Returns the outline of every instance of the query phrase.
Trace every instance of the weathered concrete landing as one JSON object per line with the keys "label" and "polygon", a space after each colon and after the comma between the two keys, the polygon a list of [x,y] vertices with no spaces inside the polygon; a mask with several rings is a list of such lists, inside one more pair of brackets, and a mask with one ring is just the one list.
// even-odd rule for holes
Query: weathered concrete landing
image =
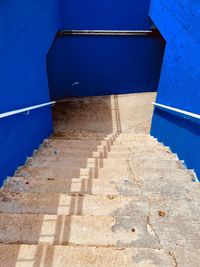
{"label": "weathered concrete landing", "polygon": [[192,172],[185,169],[182,163],[166,148],[160,144],[148,134],[152,115],[152,104],[155,94],[137,94],[135,95],[102,97],[79,99],[71,99],[57,105],[54,109],[55,134],[45,142],[24,167],[20,168],[13,177],[7,180],[0,196],[0,266],[15,267],[36,267],[40,266],[51,267],[90,267],[94,266],[135,267],[200,267],[199,257],[200,253],[200,185],[191,181],[195,178]]}

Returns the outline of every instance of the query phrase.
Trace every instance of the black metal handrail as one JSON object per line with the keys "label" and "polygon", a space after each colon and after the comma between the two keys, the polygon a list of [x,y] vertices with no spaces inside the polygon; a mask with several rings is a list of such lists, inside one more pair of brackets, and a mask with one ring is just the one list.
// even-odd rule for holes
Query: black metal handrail
{"label": "black metal handrail", "polygon": [[62,30],[57,33],[57,37],[70,36],[150,36],[160,35],[158,30],[154,29],[152,30],[128,30],[130,31],[124,30]]}

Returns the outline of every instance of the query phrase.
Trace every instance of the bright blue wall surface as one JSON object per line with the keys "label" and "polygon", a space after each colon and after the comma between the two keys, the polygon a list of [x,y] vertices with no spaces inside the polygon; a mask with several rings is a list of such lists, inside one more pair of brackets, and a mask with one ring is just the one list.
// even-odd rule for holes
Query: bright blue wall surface
{"label": "bright blue wall surface", "polygon": [[[153,91],[157,90],[165,44],[161,37],[138,37],[101,36],[77,36],[69,37],[57,37],[48,55],[47,65],[48,69],[49,85],[52,99],[59,99],[63,97],[76,96],[83,96],[109,94]],[[61,29],[68,30],[145,30],[150,29],[151,23],[149,16],[149,12],[150,0],[128,0],[125,4],[123,0],[99,1],[94,1],[88,0],[84,1],[78,0],[69,1],[61,0]]]}
{"label": "bright blue wall surface", "polygon": [[[196,0],[186,1],[175,1],[152,0],[152,4],[150,13],[151,17],[165,38],[167,42],[158,93],[157,102],[163,104],[195,113],[200,114],[200,63],[200,36],[199,32],[200,18],[200,2]],[[181,159],[184,159],[188,167],[196,170],[198,176],[200,177],[200,166],[199,162],[200,156],[200,124],[189,121],[183,118],[177,117],[177,114],[170,114],[165,111],[161,111],[156,107],[153,120],[152,129],[152,135],[156,136],[159,140],[165,144],[170,146],[173,151],[177,153]]]}
{"label": "bright blue wall surface", "polygon": [[99,1],[89,0],[70,0],[72,1],[61,0],[61,15],[62,21],[61,28],[71,30],[124,30],[143,30],[148,29],[151,25],[149,18],[149,10],[150,0],[109,0],[111,1],[103,0]]}
{"label": "bright blue wall surface", "polygon": [[[34,0],[9,0],[0,2],[0,113],[18,109],[50,101],[46,65],[46,56],[58,29],[71,29],[140,30],[149,29],[151,24],[148,16],[149,0],[129,1],[125,4],[119,0],[110,2],[100,1],[94,5],[94,1]],[[57,99],[61,97],[80,95],[91,95],[145,91],[152,91],[156,90],[164,45],[163,41],[157,37],[150,38],[146,37],[92,37],[65,37],[56,39],[50,51],[47,63],[49,72],[49,82],[52,98]],[[35,148],[52,132],[51,109],[47,107],[32,111],[28,114],[22,114],[0,120],[0,143],[1,147],[0,158],[0,183],[8,176],[12,175],[17,167],[22,164]]]}
{"label": "bright blue wall surface", "polygon": [[158,84],[164,48],[165,44],[160,37],[148,37],[134,36],[130,37],[108,36],[80,36],[57,38],[54,43],[49,53],[47,62],[51,95],[51,99],[57,99],[68,96],[82,96],[137,92],[156,91]]}
{"label": "bright blue wall surface", "polygon": [[[60,24],[59,17],[58,1],[54,0],[29,0],[25,1],[19,0],[0,1],[0,97],[0,113],[35,105],[42,103],[49,102],[49,93],[46,69],[46,55]],[[50,108],[46,107],[31,112],[27,115],[23,114],[14,116],[9,118],[0,119],[0,144],[1,148],[0,155],[0,184],[8,176],[12,174],[19,165],[23,164],[27,156],[30,156],[34,148],[37,148],[44,138],[48,136],[52,131],[51,112]]]}

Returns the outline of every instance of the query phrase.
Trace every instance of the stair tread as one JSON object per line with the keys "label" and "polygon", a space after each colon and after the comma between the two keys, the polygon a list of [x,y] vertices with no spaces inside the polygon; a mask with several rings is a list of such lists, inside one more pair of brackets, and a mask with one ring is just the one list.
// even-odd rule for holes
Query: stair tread
{"label": "stair tread", "polygon": [[[116,168],[121,168],[126,167],[127,161],[129,160],[130,154],[123,158],[125,159],[115,158],[108,158],[110,157],[105,158],[101,157],[102,158],[94,158],[90,157],[86,158],[72,158],[62,159],[60,160],[48,158],[42,159],[38,158],[38,159],[34,158],[30,159],[26,165],[26,169],[29,167],[47,167],[52,168],[52,164],[53,164],[53,168],[70,168],[74,167],[75,169],[80,168],[96,168],[100,169],[109,167],[110,169],[112,166]],[[132,165],[136,165],[138,167],[136,168],[141,168],[141,164],[143,168],[149,168],[149,166],[156,168],[160,168],[164,167],[168,164],[168,168],[183,168],[183,164],[179,161],[171,158],[151,158],[135,157],[131,159]]]}
{"label": "stair tread", "polygon": [[72,194],[76,193],[96,195],[95,194],[105,195],[109,194],[120,195],[126,195],[130,196],[135,195],[142,194],[146,196],[154,195],[173,196],[183,196],[183,195],[187,196],[193,193],[195,188],[200,188],[199,184],[190,183],[186,180],[176,180],[173,182],[173,186],[169,187],[169,181],[166,179],[158,179],[155,184],[152,184],[152,181],[147,179],[146,181],[130,179],[112,180],[112,178],[109,180],[104,180],[96,179],[94,180],[80,179],[31,179],[19,178],[15,177],[8,180],[5,184],[3,190],[6,192],[27,192],[38,193],[36,192],[45,193],[61,193]]}
{"label": "stair tread", "polygon": [[68,99],[66,103],[57,104],[53,112],[55,134],[48,138],[27,162],[25,166],[20,168],[13,177],[8,178],[0,194],[0,266],[71,266],[112,266],[157,267],[162,266],[171,267],[177,265],[190,267],[198,265],[197,256],[190,253],[191,248],[200,247],[199,228],[200,211],[199,213],[200,185],[191,181],[195,179],[194,173],[186,169],[183,163],[166,147],[149,135],[152,107],[149,101],[149,93],[147,102],[143,103],[140,94],[133,97],[127,96],[113,96],[78,99]]}
{"label": "stair tread", "polygon": [[[130,196],[108,195],[72,195],[53,193],[49,194],[45,192],[46,193],[26,193],[14,194],[2,192],[0,196],[0,212],[11,213],[20,213],[47,214],[70,215],[92,215],[99,216],[112,215],[116,214],[120,212],[120,210],[124,209],[123,216],[128,216],[130,213],[130,208],[132,212],[140,214],[140,216],[145,216],[148,212],[148,201],[146,197],[140,195],[131,197]],[[129,209],[125,209],[125,208],[129,206]],[[74,205],[74,208],[71,206]]]}
{"label": "stair tread", "polygon": [[[23,176],[23,178],[15,178],[13,177],[7,181],[4,186],[3,190],[6,192],[33,192],[62,193],[66,193],[70,194],[74,193],[91,194],[99,194],[103,195],[110,194],[116,194],[116,195],[120,194],[120,190],[126,190],[128,180],[116,181],[103,180],[97,179],[93,180],[89,179],[30,179],[26,180]],[[133,184],[123,193],[129,195],[137,194],[141,191]]]}
{"label": "stair tread", "polygon": [[[146,267],[172,267],[173,262],[167,254],[165,250],[160,250],[140,248],[124,248],[126,247],[118,248],[112,247],[72,246],[50,245],[5,245],[0,244],[0,265],[10,267],[17,266],[21,266],[23,258],[23,266],[29,266],[34,264],[34,266],[72,267],[106,267],[110,266],[121,267],[137,267],[141,266]],[[192,263],[198,262],[194,252],[194,256]],[[198,255],[198,250],[195,249],[196,255]],[[149,262],[156,262],[156,266],[155,264]],[[194,264],[193,266],[198,266]]]}
{"label": "stair tread", "polygon": [[146,218],[124,217],[124,220],[119,217],[107,216],[87,216],[89,215],[79,216],[51,215],[29,214],[0,214],[0,228],[5,230],[0,232],[0,242],[3,243],[20,244],[18,243],[27,244],[54,244],[100,246],[108,246],[121,247],[121,245],[125,247],[133,247],[142,248],[146,247],[158,249],[159,247],[154,235],[148,232],[146,228]]}
{"label": "stair tread", "polygon": [[[29,171],[24,171],[23,169],[16,173],[16,176],[28,178],[28,177],[32,178],[33,177],[42,178],[70,179],[74,178],[83,179],[89,179],[112,180],[128,179],[130,176],[130,171],[127,164],[127,168],[118,169],[108,168],[103,168],[99,170],[94,170],[90,168],[81,168],[76,170],[68,168],[66,171],[66,169],[54,168],[55,169],[43,168],[43,169],[35,167],[29,167]],[[164,179],[168,179],[169,182],[173,182],[173,180],[178,180],[182,181],[187,179],[187,181],[191,181],[194,179],[194,175],[190,170],[173,168],[169,169],[161,168],[157,169],[151,167],[139,170],[133,169],[131,175],[133,178],[136,177],[141,180],[151,180]]]}

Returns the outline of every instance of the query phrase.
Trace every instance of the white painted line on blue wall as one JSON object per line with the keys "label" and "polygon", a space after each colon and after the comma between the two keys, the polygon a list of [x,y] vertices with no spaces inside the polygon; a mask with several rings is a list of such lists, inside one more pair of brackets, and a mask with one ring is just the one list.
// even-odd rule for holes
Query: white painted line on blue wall
{"label": "white painted line on blue wall", "polygon": [[45,103],[29,107],[28,107],[21,109],[16,110],[8,112],[7,112],[0,114],[0,119],[3,118],[11,116],[22,113],[31,111],[32,110],[40,108],[47,106],[52,105],[56,103],[56,101],[52,101],[52,102]]}
{"label": "white painted line on blue wall", "polygon": [[195,113],[188,112],[180,109],[174,108],[170,106],[165,105],[153,102],[152,104],[157,107],[159,107],[173,111],[178,113],[192,117],[198,119],[200,119],[200,115]]}

